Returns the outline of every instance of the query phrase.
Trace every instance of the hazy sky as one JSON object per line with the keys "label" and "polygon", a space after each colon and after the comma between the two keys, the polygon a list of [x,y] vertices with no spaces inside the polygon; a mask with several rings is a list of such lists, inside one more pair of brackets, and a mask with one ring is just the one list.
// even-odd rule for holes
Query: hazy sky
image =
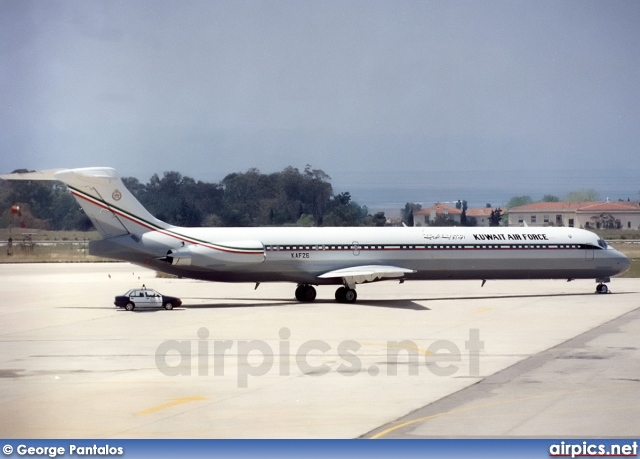
{"label": "hazy sky", "polygon": [[186,1],[0,0],[0,173],[19,168],[39,169],[107,165],[145,181],[153,174],[172,169],[201,180],[218,181],[229,173],[256,167],[263,172],[278,171],[289,165],[302,169],[308,163],[327,172],[340,186],[384,180],[383,172],[392,177],[432,177],[444,171],[466,170],[469,178],[489,170],[498,176],[524,170],[581,170],[596,177],[598,170],[625,169],[634,192],[640,190],[640,1],[539,0],[531,1],[320,1]]}

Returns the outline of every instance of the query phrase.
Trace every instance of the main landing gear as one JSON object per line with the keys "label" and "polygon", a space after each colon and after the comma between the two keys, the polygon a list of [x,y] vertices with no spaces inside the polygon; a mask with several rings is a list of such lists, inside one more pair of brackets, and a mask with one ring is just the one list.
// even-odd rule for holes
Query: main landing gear
{"label": "main landing gear", "polygon": [[[313,302],[316,297],[316,290],[313,286],[306,284],[301,284],[296,288],[295,293],[296,299],[301,302]],[[356,290],[348,287],[342,286],[337,289],[335,293],[335,298],[338,303],[355,303],[357,299],[357,294]]]}
{"label": "main landing gear", "polygon": [[335,293],[335,298],[337,302],[342,303],[355,303],[357,299],[357,294],[356,290],[344,286],[337,289]]}
{"label": "main landing gear", "polygon": [[295,296],[298,301],[303,302],[313,302],[316,297],[316,290],[313,286],[304,284],[306,285],[298,285],[295,292]]}

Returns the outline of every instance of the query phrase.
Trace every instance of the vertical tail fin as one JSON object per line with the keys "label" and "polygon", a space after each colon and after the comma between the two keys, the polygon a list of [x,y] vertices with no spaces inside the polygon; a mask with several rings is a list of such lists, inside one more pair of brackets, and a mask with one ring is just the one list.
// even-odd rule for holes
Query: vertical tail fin
{"label": "vertical tail fin", "polygon": [[46,171],[3,175],[0,178],[12,180],[58,180],[65,183],[103,238],[113,237],[128,234],[140,235],[152,230],[164,229],[170,226],[152,216],[124,185],[114,168],[102,167],[73,169],[59,169]]}

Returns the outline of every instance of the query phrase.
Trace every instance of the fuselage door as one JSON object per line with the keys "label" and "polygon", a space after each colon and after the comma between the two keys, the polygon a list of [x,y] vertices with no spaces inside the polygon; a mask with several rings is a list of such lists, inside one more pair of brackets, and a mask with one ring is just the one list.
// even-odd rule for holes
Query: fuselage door
{"label": "fuselage door", "polygon": [[587,249],[585,252],[585,260],[588,261],[593,261],[594,257],[594,249]]}
{"label": "fuselage door", "polygon": [[357,256],[361,253],[360,252],[361,247],[357,241],[354,241],[352,244],[352,250],[354,255]]}

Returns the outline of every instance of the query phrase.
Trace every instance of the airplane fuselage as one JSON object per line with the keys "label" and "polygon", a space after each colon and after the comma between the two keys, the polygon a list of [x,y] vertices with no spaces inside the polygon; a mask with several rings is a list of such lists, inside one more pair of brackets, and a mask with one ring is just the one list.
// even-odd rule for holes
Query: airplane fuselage
{"label": "airplane fuselage", "polygon": [[[619,273],[628,267],[628,259],[605,243],[595,234],[585,230],[566,228],[406,227],[398,228],[359,227],[355,228],[175,228],[146,234],[143,246],[124,235],[126,250],[118,253],[104,251],[110,240],[92,243],[91,254],[114,257],[180,276],[212,281],[235,282],[294,282],[302,284],[341,284],[340,278],[323,279],[318,276],[328,271],[363,265],[390,265],[416,271],[405,275],[406,279],[438,280],[447,279],[522,279],[585,278],[604,279]],[[172,265],[161,259],[168,251],[183,246],[237,240],[260,241],[264,260],[246,263],[218,261],[215,257],[200,264]],[[114,248],[122,244],[113,240]]]}

